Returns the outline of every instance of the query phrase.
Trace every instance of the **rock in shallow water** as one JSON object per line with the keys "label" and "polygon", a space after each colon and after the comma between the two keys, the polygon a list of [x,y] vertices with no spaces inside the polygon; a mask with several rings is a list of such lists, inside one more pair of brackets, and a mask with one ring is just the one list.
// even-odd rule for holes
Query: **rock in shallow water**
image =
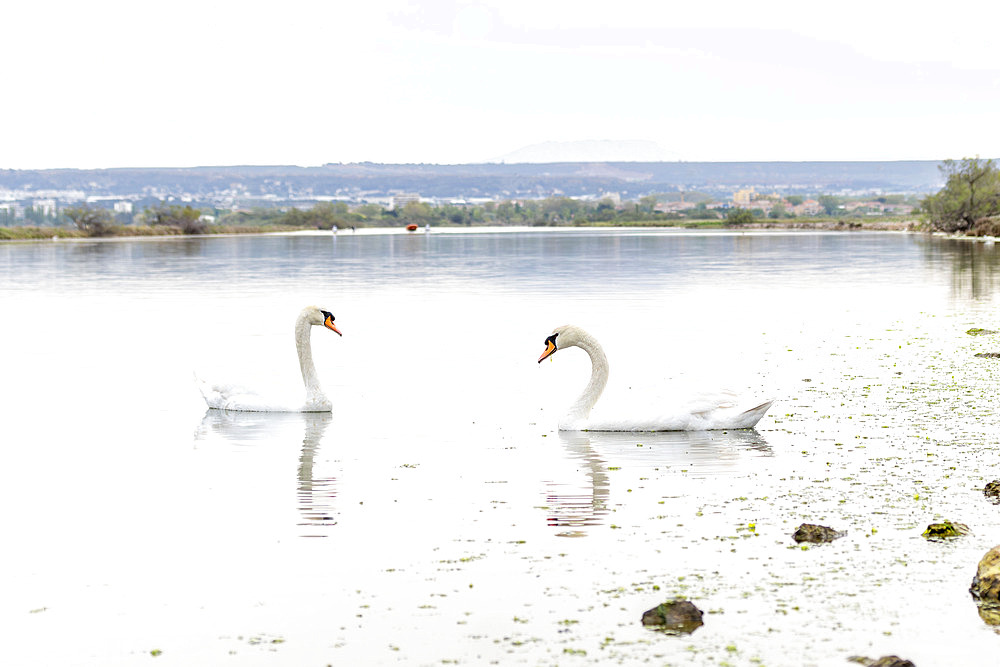
{"label": "rock in shallow water", "polygon": [[984,486],[984,495],[995,504],[1000,504],[1000,480],[993,480]]}
{"label": "rock in shallow water", "polygon": [[792,535],[793,539],[799,543],[803,542],[820,543],[830,542],[845,535],[845,531],[837,531],[829,527],[812,524],[801,524]]}
{"label": "rock in shallow water", "polygon": [[929,525],[922,535],[924,537],[929,540],[942,540],[960,537],[966,535],[970,532],[967,525],[960,523],[948,521],[938,523],[933,523]]}
{"label": "rock in shallow water", "polygon": [[666,632],[674,634],[691,633],[703,624],[702,618],[703,614],[692,602],[685,600],[677,600],[666,602],[644,612],[641,621],[644,626],[654,626]]}
{"label": "rock in shallow water", "polygon": [[976,601],[983,605],[994,607],[1000,607],[1000,544],[986,553],[979,563],[976,574],[973,579],[970,592]]}
{"label": "rock in shallow water", "polygon": [[908,660],[894,656],[884,656],[878,659],[874,659],[858,656],[849,658],[850,661],[858,663],[866,667],[915,667],[914,663]]}

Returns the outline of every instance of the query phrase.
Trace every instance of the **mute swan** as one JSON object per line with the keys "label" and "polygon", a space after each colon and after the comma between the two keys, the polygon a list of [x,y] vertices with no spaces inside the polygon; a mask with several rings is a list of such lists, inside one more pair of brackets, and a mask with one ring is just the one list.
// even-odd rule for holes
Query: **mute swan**
{"label": "mute swan", "polygon": [[590,413],[606,386],[609,374],[609,365],[604,351],[595,338],[579,327],[566,325],[557,328],[545,341],[546,348],[538,360],[539,363],[561,349],[576,346],[587,352],[591,359],[592,369],[590,380],[583,392],[571,406],[568,413],[560,420],[559,429],[563,431],[667,431],[744,429],[753,428],[773,403],[770,399],[747,409],[737,404],[737,394],[726,391],[711,394],[700,394],[687,397],[672,409],[656,410],[647,415],[595,420],[590,420]]}
{"label": "mute swan", "polygon": [[342,336],[334,323],[334,316],[329,312],[314,306],[308,306],[298,315],[295,325],[295,342],[302,377],[306,392],[305,401],[300,405],[290,405],[286,402],[273,400],[235,385],[209,385],[201,381],[199,388],[209,408],[235,411],[258,412],[328,412],[332,410],[332,404],[322,391],[312,357],[310,335],[312,326],[323,326]]}

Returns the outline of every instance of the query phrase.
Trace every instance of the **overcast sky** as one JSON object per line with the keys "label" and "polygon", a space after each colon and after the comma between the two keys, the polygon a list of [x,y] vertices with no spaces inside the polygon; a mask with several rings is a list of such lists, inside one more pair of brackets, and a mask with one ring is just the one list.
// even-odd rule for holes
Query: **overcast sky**
{"label": "overcast sky", "polygon": [[1000,51],[996,46],[1000,2],[956,3],[905,1],[778,2],[643,0],[410,0],[169,0],[21,0],[19,7],[6,6],[1,46],[0,168],[117,167],[264,164],[314,165],[357,161],[455,163],[488,161],[536,143],[605,140],[655,141],[666,159],[694,161],[943,159],[967,156],[1000,157]]}

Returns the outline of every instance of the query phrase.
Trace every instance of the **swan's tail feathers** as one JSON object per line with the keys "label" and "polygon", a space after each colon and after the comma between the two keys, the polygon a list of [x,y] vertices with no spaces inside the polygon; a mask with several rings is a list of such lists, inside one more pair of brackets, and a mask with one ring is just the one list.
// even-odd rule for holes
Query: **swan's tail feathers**
{"label": "swan's tail feathers", "polygon": [[774,400],[771,399],[755,407],[749,409],[743,412],[739,415],[738,419],[741,424],[741,428],[753,428],[759,421],[773,404]]}

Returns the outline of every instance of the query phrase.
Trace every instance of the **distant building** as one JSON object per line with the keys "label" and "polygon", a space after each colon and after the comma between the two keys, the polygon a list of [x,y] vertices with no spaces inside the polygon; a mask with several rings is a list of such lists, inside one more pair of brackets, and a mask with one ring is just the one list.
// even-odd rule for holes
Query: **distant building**
{"label": "distant building", "polygon": [[678,201],[666,202],[659,202],[654,208],[655,211],[663,213],[676,213],[687,210],[692,209],[697,207],[697,204],[693,202],[686,202],[682,200]]}
{"label": "distant building", "polygon": [[0,206],[0,220],[10,220],[22,218],[24,217],[24,212],[23,207],[20,207],[15,204],[3,203]]}
{"label": "distant building", "polygon": [[733,204],[738,207],[746,208],[750,208],[751,203],[756,197],[755,187],[749,187],[751,188],[737,190],[733,195]]}
{"label": "distant building", "polygon": [[766,216],[772,211],[776,202],[767,198],[753,200],[752,209],[759,209]]}
{"label": "distant building", "polygon": [[113,208],[114,212],[118,214],[133,214],[133,203],[129,201],[118,201],[114,203]]}
{"label": "distant building", "polygon": [[405,194],[400,194],[392,196],[392,209],[400,209],[409,203],[420,203],[420,195],[413,193],[407,193]]}
{"label": "distant building", "polygon": [[49,215],[54,216],[57,212],[57,205],[55,199],[38,199],[32,201],[32,208],[44,215]]}
{"label": "distant building", "polygon": [[622,204],[621,194],[616,192],[613,193],[609,192],[605,192],[599,197],[599,201],[606,200],[610,200],[615,207],[616,208],[620,208]]}
{"label": "distant building", "polygon": [[824,210],[817,200],[813,199],[807,199],[800,205],[792,207],[792,212],[800,216],[806,216],[817,215]]}

